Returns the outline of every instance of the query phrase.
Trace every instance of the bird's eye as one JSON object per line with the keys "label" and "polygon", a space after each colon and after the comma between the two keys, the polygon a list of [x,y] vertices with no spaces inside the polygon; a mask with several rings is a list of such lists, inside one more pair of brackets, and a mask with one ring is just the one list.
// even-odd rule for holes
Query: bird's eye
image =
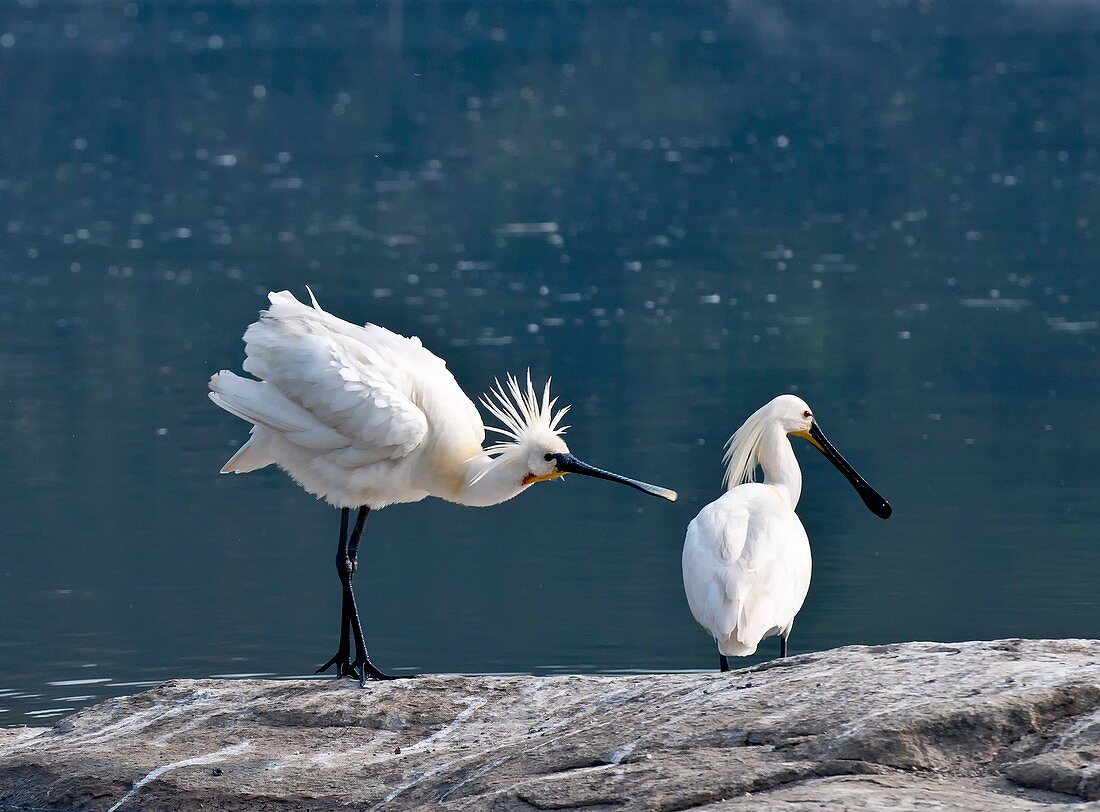
{"label": "bird's eye", "polygon": [[803,418],[808,419],[812,418],[812,414],[809,410],[803,412]]}
{"label": "bird's eye", "polygon": [[552,453],[546,453],[544,456],[544,460],[549,462],[553,460],[554,456]]}

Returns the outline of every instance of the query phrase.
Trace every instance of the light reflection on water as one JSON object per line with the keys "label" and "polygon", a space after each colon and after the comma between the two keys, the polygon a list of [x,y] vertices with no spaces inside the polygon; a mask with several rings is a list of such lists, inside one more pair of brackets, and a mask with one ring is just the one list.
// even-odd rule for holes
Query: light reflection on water
{"label": "light reflection on water", "polygon": [[0,8],[0,422],[0,724],[40,724],[95,701],[175,677],[307,673],[331,653],[339,600],[330,562],[338,518],[275,472],[221,478],[215,472],[245,437],[242,426],[206,402],[208,374],[241,363],[240,335],[271,289],[312,287],[330,311],[423,337],[473,396],[507,371],[553,375],[562,398],[574,404],[570,446],[586,459],[681,491],[674,506],[589,481],[540,486],[511,503],[482,512],[429,501],[371,515],[358,583],[375,660],[393,672],[618,672],[712,667],[713,648],[688,615],[678,579],[684,525],[718,491],[722,443],[750,411],[781,390],[810,399],[832,440],[896,506],[890,523],[876,521],[823,461],[802,453],[807,485],[800,510],[814,545],[815,582],[792,639],[792,651],[895,640],[1098,634],[1096,437],[1087,430],[1098,392],[1096,244],[1098,14],[1088,8],[1025,3],[933,8],[790,3],[757,13],[721,3],[615,11],[588,4],[327,6]]}

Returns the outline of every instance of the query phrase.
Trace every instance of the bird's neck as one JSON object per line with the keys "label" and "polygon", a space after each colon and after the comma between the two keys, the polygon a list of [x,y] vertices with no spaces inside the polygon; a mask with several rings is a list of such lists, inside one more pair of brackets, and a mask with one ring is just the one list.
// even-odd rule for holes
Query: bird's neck
{"label": "bird's neck", "polygon": [[480,507],[493,505],[509,500],[526,488],[522,481],[527,472],[521,460],[508,458],[496,460],[483,452],[469,460],[465,467],[463,485],[452,501],[468,506]]}
{"label": "bird's neck", "polygon": [[793,511],[800,498],[802,486],[802,475],[789,438],[781,426],[773,425],[767,430],[762,438],[758,458],[764,474],[764,482],[785,491]]}

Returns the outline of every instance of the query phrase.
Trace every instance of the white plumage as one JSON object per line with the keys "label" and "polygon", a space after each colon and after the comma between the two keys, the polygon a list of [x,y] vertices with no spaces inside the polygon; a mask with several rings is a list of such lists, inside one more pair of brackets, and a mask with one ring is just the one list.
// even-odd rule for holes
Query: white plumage
{"label": "white plumage", "polygon": [[[357,549],[368,510],[433,496],[468,506],[488,506],[510,499],[534,483],[576,473],[611,480],[674,501],[674,492],[592,467],[573,457],[562,437],[564,409],[556,409],[547,383],[539,397],[528,374],[525,387],[512,375],[481,401],[502,424],[503,441],[483,448],[486,432],[477,408],[462,391],[443,361],[424,348],[418,338],[406,338],[377,325],[356,326],[323,311],[310,291],[311,307],[285,291],[269,294],[270,306],[245,332],[247,378],[223,370],[210,378],[211,401],[252,425],[249,439],[223,467],[222,472],[247,473],[274,463],[287,472],[301,487],[344,511],[337,561],[344,597],[340,649],[328,665],[336,664],[338,675],[385,677],[367,660],[351,586]],[[353,665],[349,659],[347,629],[355,633],[357,654]],[[354,530],[347,536],[350,508],[360,508]]]}
{"label": "white plumage", "polygon": [[761,639],[774,635],[788,636],[809,589],[812,563],[808,539],[800,521],[783,496],[771,485],[751,483],[735,488],[705,507],[689,525],[682,560],[685,586],[690,607],[697,621],[712,634],[722,655],[748,656],[754,654]]}
{"label": "white plumage", "polygon": [[[415,502],[430,495],[469,506],[487,506],[507,500],[535,482],[565,474],[548,455],[568,454],[560,422],[568,408],[556,410],[547,384],[539,398],[528,375],[525,388],[512,376],[481,401],[506,427],[493,429],[507,440],[482,449],[486,433],[477,408],[462,391],[443,361],[425,348],[417,337],[406,338],[377,325],[356,326],[323,311],[314,297],[308,307],[286,291],[269,294],[270,306],[245,332],[246,358],[243,368],[260,380],[246,379],[224,370],[210,378],[211,401],[253,425],[250,438],[221,470],[240,474],[276,463],[306,490],[337,507],[383,507],[392,503]],[[673,492],[643,484],[642,489],[667,498]]]}
{"label": "white plumage", "polygon": [[[761,640],[772,635],[781,636],[781,653],[785,655],[787,639],[810,586],[812,563],[808,537],[795,511],[801,492],[802,476],[788,436],[798,436],[808,440],[842,471],[874,512],[884,518],[890,516],[890,506],[853,470],[821,433],[807,404],[795,395],[779,396],[754,413],[730,439],[726,453],[725,495],[704,507],[688,526],[682,559],[685,592],[694,618],[715,638],[725,670],[727,655],[744,656],[754,654]],[[764,483],[753,482],[757,465],[764,471]]]}
{"label": "white plumage", "polygon": [[245,379],[225,370],[211,378],[211,399],[224,409],[253,424],[250,440],[223,466],[223,472],[244,473],[274,463],[286,470],[303,488],[338,507],[380,507],[397,502],[417,501],[434,492],[444,498],[456,496],[461,475],[455,462],[478,454],[485,436],[480,417],[441,360],[425,349],[417,338],[406,338],[374,324],[358,327],[324,312],[314,299],[310,308],[285,291],[269,294],[271,306],[245,333],[246,357],[243,368],[260,380]]}

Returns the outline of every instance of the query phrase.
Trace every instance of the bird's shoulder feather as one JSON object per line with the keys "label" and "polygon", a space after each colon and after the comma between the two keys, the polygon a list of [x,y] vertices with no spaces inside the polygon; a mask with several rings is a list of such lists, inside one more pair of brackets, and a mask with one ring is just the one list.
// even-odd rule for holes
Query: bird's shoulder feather
{"label": "bird's shoulder feather", "polygon": [[421,444],[430,429],[422,401],[437,395],[440,387],[467,404],[478,427],[481,420],[442,360],[423,347],[419,339],[405,337],[372,323],[361,327],[299,302],[287,292],[271,294],[272,305],[245,333],[246,353],[245,370],[276,387],[287,398],[307,411],[321,423],[344,436],[355,453],[351,454],[357,464],[404,457]]}

